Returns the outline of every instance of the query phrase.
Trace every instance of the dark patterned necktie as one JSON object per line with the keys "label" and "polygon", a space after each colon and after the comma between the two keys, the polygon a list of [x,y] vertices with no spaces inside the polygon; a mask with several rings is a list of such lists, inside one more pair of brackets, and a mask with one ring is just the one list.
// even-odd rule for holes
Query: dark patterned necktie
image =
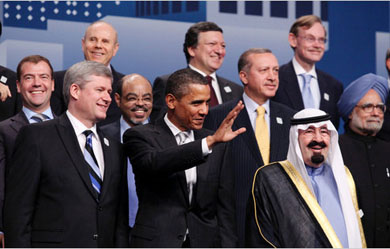
{"label": "dark patterned necktie", "polygon": [[86,130],[82,133],[86,136],[86,142],[84,152],[84,156],[86,161],[90,167],[89,168],[89,174],[92,184],[93,187],[99,196],[102,183],[102,178],[100,170],[95,156],[92,147],[92,131],[90,130]]}
{"label": "dark patterned necktie", "polygon": [[216,94],[213,87],[212,86],[212,82],[213,78],[211,76],[207,75],[205,78],[207,81],[210,88],[210,99],[209,106],[212,107],[218,105],[218,100],[216,96]]}

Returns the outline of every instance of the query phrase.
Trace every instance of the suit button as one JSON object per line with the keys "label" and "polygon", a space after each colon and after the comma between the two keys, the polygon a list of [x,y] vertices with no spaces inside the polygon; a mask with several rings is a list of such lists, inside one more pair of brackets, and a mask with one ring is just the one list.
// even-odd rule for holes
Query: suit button
{"label": "suit button", "polygon": [[98,238],[98,234],[94,234],[93,236],[93,240],[97,240]]}
{"label": "suit button", "polygon": [[100,206],[98,206],[98,211],[102,211],[102,207]]}

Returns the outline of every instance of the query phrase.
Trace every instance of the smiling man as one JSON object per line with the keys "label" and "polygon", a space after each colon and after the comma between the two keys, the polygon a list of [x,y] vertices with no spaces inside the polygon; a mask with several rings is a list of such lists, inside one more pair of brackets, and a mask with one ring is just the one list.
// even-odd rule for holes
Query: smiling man
{"label": "smiling man", "polygon": [[168,80],[165,99],[168,107],[168,112],[154,124],[148,124],[134,127],[126,131],[124,135],[124,149],[132,164],[135,176],[139,205],[134,227],[131,234],[130,247],[237,247],[237,240],[235,222],[235,211],[233,173],[226,161],[227,154],[226,143],[245,131],[245,127],[232,132],[231,126],[238,114],[243,108],[243,103],[239,102],[222,123],[219,128],[214,134],[210,131],[202,128],[205,117],[208,112],[210,97],[210,89],[207,82],[202,75],[190,69],[182,69],[172,74]]}
{"label": "smiling man", "polygon": [[[115,122],[102,126],[101,129],[108,135],[122,143],[123,141],[123,135],[126,130],[138,125],[147,124],[149,116],[152,110],[153,100],[151,83],[144,76],[137,74],[131,74],[123,77],[119,82],[118,88],[115,94],[115,101],[121,110],[122,116]],[[129,220],[130,234],[135,222],[135,218],[138,210],[138,201],[133,170],[130,161],[127,161],[127,177],[128,185],[129,207]]]}
{"label": "smiling man", "polygon": [[127,195],[125,173],[125,164],[120,143],[110,139],[96,127],[96,123],[104,119],[111,101],[110,94],[112,90],[112,75],[109,69],[101,63],[90,61],[84,61],[74,65],[66,72],[64,82],[64,94],[68,109],[64,114],[53,120],[23,127],[16,138],[15,149],[6,183],[6,194],[4,214],[5,239],[8,247],[126,247],[128,243],[127,208]]}
{"label": "smiling man", "polygon": [[[222,77],[217,76],[216,72],[222,65],[226,52],[226,44],[223,35],[223,30],[216,24],[212,22],[199,22],[190,27],[185,35],[185,40],[183,46],[183,50],[189,68],[199,73],[206,78],[211,88],[210,97],[210,107],[220,104],[241,96],[242,92],[242,87],[235,83]],[[168,74],[156,78],[153,85],[154,104],[151,116],[152,122],[166,113],[165,90],[167,84]]]}
{"label": "smiling man", "polygon": [[[1,122],[0,125],[0,231],[3,231],[3,211],[5,174],[8,170],[9,165],[12,161],[11,158],[15,143],[16,136],[22,127],[31,123],[41,122],[45,120],[53,119],[54,117],[50,107],[50,97],[54,88],[53,70],[49,60],[42,56],[38,55],[32,55],[22,59],[18,65],[17,70],[17,90],[21,97],[22,98],[23,106],[22,110],[14,116]],[[0,238],[3,236],[0,233]]]}
{"label": "smiling man", "polygon": [[286,158],[288,146],[288,134],[290,126],[290,119],[295,113],[293,110],[281,104],[270,100],[275,94],[279,85],[279,80],[278,76],[279,66],[277,59],[269,49],[261,48],[253,48],[244,52],[240,57],[238,63],[238,70],[239,76],[244,87],[244,93],[241,97],[218,106],[212,109],[208,115],[205,122],[205,127],[213,130],[217,129],[224,118],[234,107],[240,100],[245,104],[245,108],[238,116],[233,126],[234,130],[244,126],[248,131],[230,143],[232,153],[229,156],[229,162],[234,170],[235,180],[236,213],[239,241],[239,247],[245,247],[245,217],[247,201],[250,193],[251,183],[254,174],[258,167],[270,162],[283,160]]}
{"label": "smiling man", "polygon": [[377,136],[382,127],[386,110],[385,102],[388,95],[388,86],[385,78],[372,74],[367,74],[360,77],[348,85],[340,99],[338,104],[341,115],[345,122],[345,134],[340,136],[340,146],[345,163],[349,167],[356,182],[359,204],[364,214],[362,221],[367,241],[367,247],[390,247],[390,229],[388,224],[390,223],[390,172],[388,160],[390,149],[390,143],[381,139]]}
{"label": "smiling man", "polygon": [[295,23],[291,26],[288,38],[289,43],[294,52],[294,56],[292,61],[280,67],[279,75],[280,79],[280,86],[274,98],[275,101],[285,104],[295,110],[299,111],[305,108],[313,108],[322,110],[328,113],[332,116],[332,123],[338,128],[340,119],[337,108],[337,103],[343,91],[343,84],[330,75],[316,68],[315,64],[321,60],[324,54],[327,40],[327,36],[326,31],[319,17],[312,15],[307,15],[297,19]]}
{"label": "smiling man", "polygon": [[[113,76],[111,99],[114,99],[114,95],[118,87],[118,82],[124,75],[116,71],[112,65],[110,64],[112,59],[116,54],[119,48],[118,35],[113,26],[106,22],[98,20],[89,25],[85,32],[84,36],[81,41],[82,49],[85,60],[98,62],[104,64],[111,72]],[[66,70],[62,71],[54,72],[55,83],[56,81],[56,87],[51,100],[51,105],[54,112],[59,115],[66,111],[67,107],[63,95],[63,81]],[[106,119],[99,123],[99,126],[110,123],[120,118],[121,112],[115,101],[112,101],[107,112],[107,116]]]}
{"label": "smiling man", "polygon": [[291,119],[290,138],[287,160],[278,162],[260,167],[256,172],[254,177],[251,197],[248,203],[246,243],[247,247],[288,247],[313,248],[317,247],[336,248],[358,248],[365,247],[365,241],[359,215],[353,178],[344,164],[338,144],[338,135],[336,129],[330,121],[330,116],[321,110],[313,109],[305,109],[293,115],[295,116]]}

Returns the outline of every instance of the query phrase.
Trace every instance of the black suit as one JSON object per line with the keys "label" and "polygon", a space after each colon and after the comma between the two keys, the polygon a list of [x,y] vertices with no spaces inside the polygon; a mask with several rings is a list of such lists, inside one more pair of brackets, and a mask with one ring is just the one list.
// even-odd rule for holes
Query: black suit
{"label": "black suit", "polygon": [[380,131],[377,135],[377,137],[382,139],[388,142],[390,142],[390,96],[389,96],[386,101],[386,110],[384,114],[384,118],[382,127]]}
{"label": "black suit", "polygon": [[[257,142],[254,131],[249,118],[246,107],[244,108],[237,117],[232,127],[233,131],[242,127],[246,127],[246,132],[233,139],[229,144],[231,153],[228,160],[231,164],[234,170],[235,182],[236,215],[239,241],[239,247],[245,247],[245,223],[246,205],[249,197],[255,171],[261,166],[264,165]],[[279,103],[270,101],[270,162],[285,160],[287,155],[289,140],[290,119],[294,114],[293,110]],[[206,118],[204,127],[211,129],[216,130],[229,112],[236,106],[238,99],[237,99],[212,108]]]}
{"label": "black suit", "polygon": [[[18,113],[21,109],[22,106],[21,99],[18,92],[17,93],[16,78],[16,73],[4,67],[0,66],[0,82],[8,86],[11,93],[12,97],[7,97],[6,101],[4,102],[0,102],[0,121],[2,121],[11,117]],[[2,81],[6,81],[5,83]]]}
{"label": "black suit", "polygon": [[81,150],[73,128],[66,114],[64,114],[59,118],[46,122],[24,126],[20,131],[16,140],[15,149],[6,183],[6,194],[4,214],[5,241],[9,247],[110,247],[127,245],[127,205],[126,188],[124,174],[125,170],[123,156],[121,152],[120,144],[107,138],[98,130],[99,135],[102,145],[105,165],[104,178],[99,199],[98,200],[88,175],[88,167]]}
{"label": "black suit", "polygon": [[[165,90],[170,73],[166,75],[163,75],[156,78],[153,84],[153,109],[149,119],[153,122],[159,118],[160,118],[166,113],[167,109],[165,99]],[[222,101],[223,103],[232,100],[241,96],[243,92],[243,87],[229,80],[222,77],[217,76],[217,79],[220,90]]]}
{"label": "black suit", "polygon": [[[64,100],[63,93],[63,83],[66,70],[54,72],[55,88],[54,92],[52,94],[50,102],[51,102],[51,107],[53,111],[56,115],[60,115],[66,111],[67,107]],[[120,118],[121,112],[115,101],[114,97],[118,87],[119,81],[124,75],[122,73],[116,72],[111,64],[111,69],[113,77],[112,91],[110,95],[112,100],[110,105],[107,111],[106,119],[99,122],[97,126],[101,126],[115,121]]]}
{"label": "black suit", "polygon": [[114,139],[119,142],[121,142],[120,131],[120,119],[117,120],[113,122],[100,127],[103,132],[108,136]]}
{"label": "black suit", "polygon": [[[281,66],[279,70],[279,87],[273,100],[277,102],[284,104],[297,111],[304,109],[304,105],[296,73],[293,66],[292,61],[286,64]],[[340,97],[343,92],[343,87],[342,83],[330,75],[316,68],[316,73],[317,75],[321,98],[320,103],[320,109],[324,111],[332,116],[331,120],[337,130],[339,126],[340,117],[338,112],[337,103]]]}
{"label": "black suit", "polygon": [[[201,139],[211,134],[209,130],[194,130],[195,141],[184,145],[178,146],[175,138],[163,119],[158,119],[155,124],[148,124],[134,127],[126,131],[124,135],[125,152],[129,157],[133,166],[139,202],[139,207],[134,227],[132,231],[130,247],[181,247],[188,227],[191,247],[235,247],[237,241],[234,216],[233,178],[231,169],[224,163],[227,154],[225,142],[214,146],[211,154],[203,158],[201,146]],[[191,203],[189,205],[189,194],[186,181],[185,170],[196,165],[197,179]]]}
{"label": "black suit", "polygon": [[0,122],[0,231],[4,231],[3,228],[3,208],[4,204],[5,182],[5,177],[7,169],[6,170],[6,165],[11,162],[12,153],[14,149],[15,140],[18,133],[21,128],[29,123],[23,111],[20,111],[19,113],[12,117],[4,121]]}

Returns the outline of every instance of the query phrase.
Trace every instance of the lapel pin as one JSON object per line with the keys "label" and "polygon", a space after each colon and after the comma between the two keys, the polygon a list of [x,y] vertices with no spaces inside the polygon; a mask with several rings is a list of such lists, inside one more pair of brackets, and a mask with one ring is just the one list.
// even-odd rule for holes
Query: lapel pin
{"label": "lapel pin", "polygon": [[229,86],[225,86],[224,89],[226,93],[228,93],[232,92],[231,88]]}
{"label": "lapel pin", "polygon": [[0,82],[5,84],[7,81],[7,77],[3,76],[2,77],[1,75]]}
{"label": "lapel pin", "polygon": [[276,120],[278,124],[283,124],[283,119],[279,117],[276,117]]}
{"label": "lapel pin", "polygon": [[104,144],[107,146],[109,146],[109,140],[106,138],[104,138]]}
{"label": "lapel pin", "polygon": [[327,101],[329,101],[329,94],[325,93],[324,94],[324,99]]}

